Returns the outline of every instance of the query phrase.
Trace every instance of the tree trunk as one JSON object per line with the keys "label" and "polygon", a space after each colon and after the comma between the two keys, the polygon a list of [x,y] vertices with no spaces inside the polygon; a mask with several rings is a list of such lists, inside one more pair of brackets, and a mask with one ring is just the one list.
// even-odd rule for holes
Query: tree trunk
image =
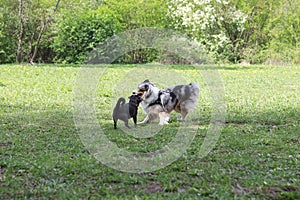
{"label": "tree trunk", "polygon": [[19,0],[19,11],[20,27],[18,39],[17,49],[16,62],[20,63],[21,61],[22,63],[22,45],[24,34],[24,21],[23,0]]}
{"label": "tree trunk", "polygon": [[58,8],[59,4],[61,0],[57,0],[56,6],[52,14],[52,15],[49,16],[42,24],[42,26],[40,30],[36,44],[34,50],[33,54],[30,60],[30,63],[33,64],[34,64],[34,61],[36,57],[38,50],[42,37],[43,34],[47,26],[51,21],[55,14]]}
{"label": "tree trunk", "polygon": [[34,30],[32,34],[31,38],[29,42],[29,52],[28,50],[26,58],[29,60],[30,57],[31,59],[31,54],[33,46],[34,39],[36,35],[37,31],[38,24],[37,26],[35,23],[34,28]]}
{"label": "tree trunk", "polygon": [[37,54],[40,42],[41,42],[42,34],[44,33],[47,23],[47,19],[46,21],[42,23],[42,26],[40,30],[36,44],[34,50],[33,54],[30,60],[30,64],[34,65],[32,64],[34,64],[34,60]]}

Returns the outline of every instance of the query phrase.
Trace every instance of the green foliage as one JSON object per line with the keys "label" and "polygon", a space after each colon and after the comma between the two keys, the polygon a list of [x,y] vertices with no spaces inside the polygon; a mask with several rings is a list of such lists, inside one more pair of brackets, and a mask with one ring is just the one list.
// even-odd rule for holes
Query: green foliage
{"label": "green foliage", "polygon": [[[155,0],[145,2],[127,1],[123,1],[109,0],[102,4],[95,10],[82,10],[77,14],[72,13],[65,9],[62,14],[64,20],[59,20],[59,25],[55,32],[56,37],[52,46],[57,55],[54,62],[65,63],[82,63],[86,58],[87,54],[101,42],[118,32],[125,30],[143,27],[150,27],[154,26],[159,27],[167,27],[166,13],[167,11],[166,3]],[[129,52],[114,62],[119,63],[145,63],[150,62],[156,59],[158,54],[157,50],[142,49]]]}
{"label": "green foliage", "polygon": [[[105,1],[108,8],[116,13],[119,20],[124,30],[128,30],[145,27],[168,28],[170,25],[170,18],[167,14],[168,12],[167,1],[153,0],[142,1],[130,0],[109,0]],[[159,59],[159,55],[163,52],[153,49],[139,49],[127,53],[114,62],[119,63],[148,63]]]}
{"label": "green foliage", "polygon": [[100,43],[117,32],[121,30],[121,25],[115,17],[114,13],[109,10],[106,6],[102,6],[95,10],[88,10],[83,14],[79,15],[75,15],[70,13],[65,15],[63,20],[60,22],[59,27],[57,31],[57,36],[52,47],[55,51],[57,55],[55,59],[56,62],[65,63],[82,63],[86,58],[88,53]]}
{"label": "green foliage", "polygon": [[166,16],[168,11],[167,8],[167,4],[165,1],[153,0],[142,1],[132,0],[106,0],[105,2],[109,9],[117,13],[120,21],[126,29],[132,29],[144,27],[151,27],[164,28],[169,26],[169,20],[171,19]]}
{"label": "green foliage", "polygon": [[258,0],[248,1],[244,1],[236,0],[237,8],[241,10],[248,16],[245,25],[242,38],[243,44],[240,54],[241,59],[250,63],[264,63],[267,59],[264,51],[269,48],[269,44],[272,37],[270,33],[272,30],[271,24],[274,17],[275,17],[274,13],[279,7],[279,0],[269,1]]}
{"label": "green foliage", "polygon": [[270,42],[270,47],[267,52],[268,56],[268,62],[278,63],[285,64],[291,63],[295,63],[299,64],[300,62],[300,16],[300,0],[287,0],[285,1],[281,1],[279,8],[273,18],[272,23],[272,28],[270,34],[272,38]]}
{"label": "green foliage", "polygon": [[[122,1],[110,0],[105,2],[105,4],[100,5],[96,11],[87,10],[77,15],[70,13],[64,16],[64,20],[60,21],[59,29],[57,31],[57,37],[54,42],[53,48],[57,54],[55,62],[78,63],[83,62],[89,52],[101,42],[119,31],[143,27],[166,27],[167,25],[166,15],[167,11],[166,3],[157,0],[153,0],[145,2],[136,2],[135,0],[127,1]],[[150,62],[156,59],[158,54],[157,50],[151,49],[142,49],[129,52],[114,62],[119,63],[145,63]]]}
{"label": "green foliage", "polygon": [[15,35],[16,37],[16,32],[17,26],[16,17],[15,13],[10,10],[9,8],[13,6],[17,6],[15,2],[4,1],[0,1],[1,4],[0,9],[0,64],[5,63],[11,63],[15,61],[16,45],[16,41],[14,37]]}

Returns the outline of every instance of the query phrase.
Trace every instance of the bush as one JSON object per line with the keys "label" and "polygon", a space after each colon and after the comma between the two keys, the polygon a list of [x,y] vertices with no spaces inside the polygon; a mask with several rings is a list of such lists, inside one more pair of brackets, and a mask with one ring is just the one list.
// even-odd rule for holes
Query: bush
{"label": "bush", "polygon": [[293,1],[288,2],[284,1],[280,2],[280,6],[279,6],[275,16],[273,18],[272,24],[272,28],[270,33],[272,38],[267,52],[268,57],[267,62],[271,64],[300,64],[300,16],[300,1],[299,0]]}
{"label": "bush", "polygon": [[117,32],[121,30],[121,26],[118,20],[110,10],[106,6],[102,6],[95,10],[91,11],[87,11],[83,14],[73,17],[75,16],[71,14],[65,15],[65,19],[60,22],[56,37],[52,46],[57,55],[55,58],[55,62],[62,63],[80,63],[84,62],[87,57],[88,53],[94,49],[99,43],[110,37]]}
{"label": "bush", "polygon": [[[170,20],[167,14],[168,10],[167,3],[166,1],[156,0],[139,1],[133,0],[107,0],[106,3],[109,8],[118,14],[119,21],[121,22],[124,29],[129,30],[146,27],[166,28],[169,26]],[[157,61],[159,56],[162,53],[156,49],[142,48],[144,49],[139,49],[128,52],[124,55],[118,58],[114,63],[147,63]],[[130,41],[135,42],[139,43],[139,41]]]}
{"label": "bush", "polygon": [[15,33],[11,31],[16,29],[15,19],[13,15],[7,10],[9,9],[1,8],[0,9],[0,64],[7,63],[11,63],[15,62],[15,58],[16,56],[15,52],[17,48],[16,43],[13,37],[12,37]]}

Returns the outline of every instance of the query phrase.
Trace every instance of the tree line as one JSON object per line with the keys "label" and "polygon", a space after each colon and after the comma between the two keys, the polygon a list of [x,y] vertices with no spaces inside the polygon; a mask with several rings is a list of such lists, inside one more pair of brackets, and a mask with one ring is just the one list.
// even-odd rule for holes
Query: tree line
{"label": "tree line", "polygon": [[[300,64],[300,0],[170,0],[145,0],[141,1],[133,0],[71,0],[67,1],[55,0],[0,0],[1,4],[0,11],[0,63],[18,63],[22,62],[37,63],[83,63],[89,52],[104,40],[118,33],[136,28],[147,27],[170,28],[186,34],[190,38],[198,41],[213,58],[214,62],[227,63],[234,63],[245,62],[249,63]],[[128,53],[117,60],[118,63],[137,63],[156,62],[179,63],[188,62],[181,59],[177,55],[167,56],[154,49],[141,49]]]}

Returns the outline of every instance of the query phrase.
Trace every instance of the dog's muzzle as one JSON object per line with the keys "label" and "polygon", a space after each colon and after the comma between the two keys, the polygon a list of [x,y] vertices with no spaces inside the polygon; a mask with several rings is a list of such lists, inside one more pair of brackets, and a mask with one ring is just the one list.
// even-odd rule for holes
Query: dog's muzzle
{"label": "dog's muzzle", "polygon": [[145,97],[146,90],[140,89],[139,88],[136,92],[136,95],[140,97],[144,100],[144,95]]}

